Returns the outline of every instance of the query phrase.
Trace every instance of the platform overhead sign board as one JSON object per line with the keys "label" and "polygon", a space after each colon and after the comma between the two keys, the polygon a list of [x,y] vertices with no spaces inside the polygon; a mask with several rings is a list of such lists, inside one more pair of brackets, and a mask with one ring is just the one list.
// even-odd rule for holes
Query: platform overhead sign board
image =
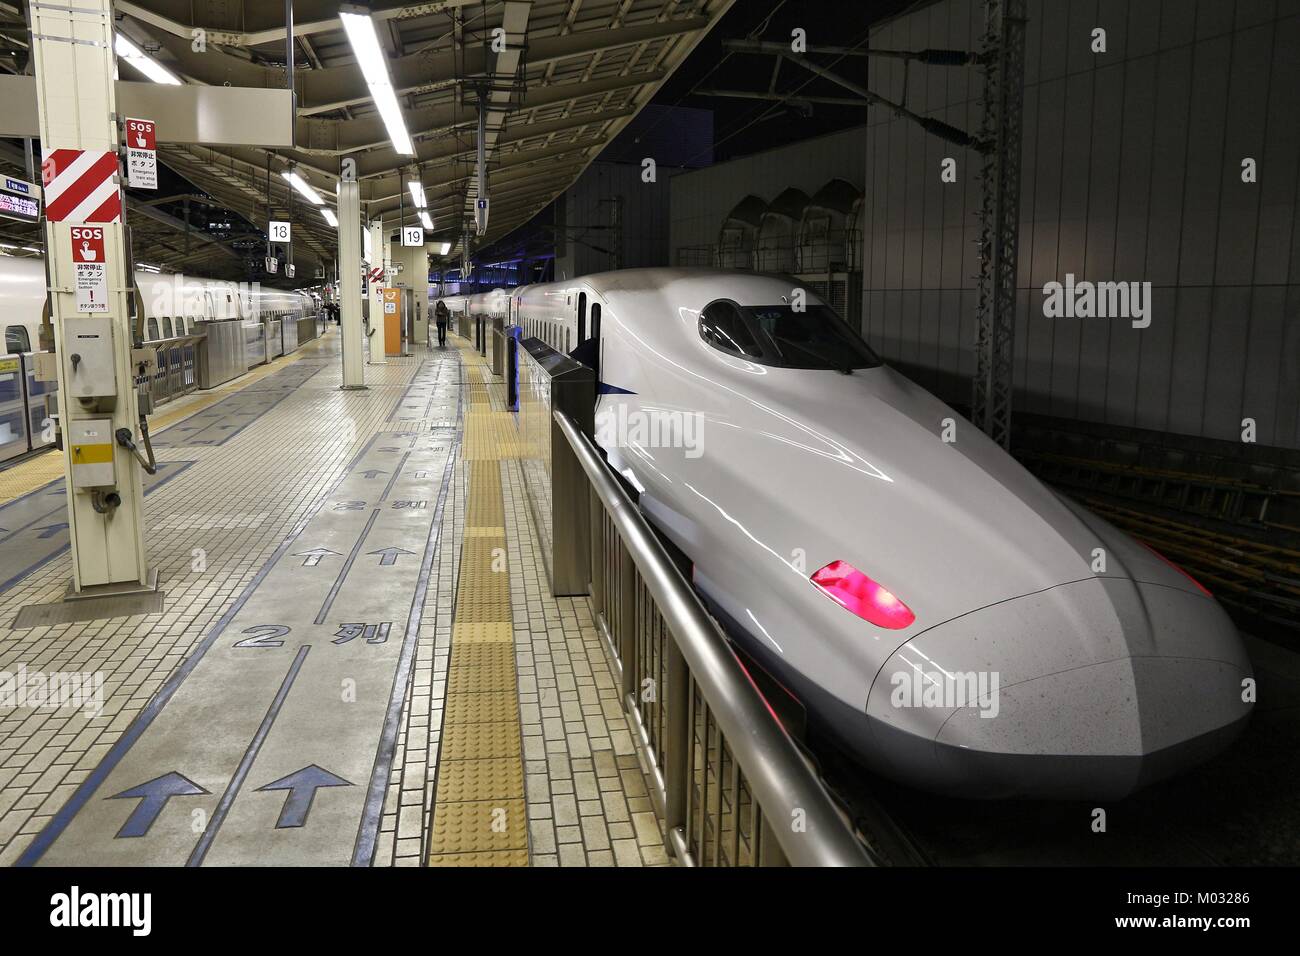
{"label": "platform overhead sign board", "polygon": [[23,222],[34,223],[38,222],[40,217],[40,190],[35,184],[5,176],[0,178],[0,217]]}
{"label": "platform overhead sign board", "polygon": [[271,242],[278,243],[288,243],[291,239],[291,223],[284,221],[269,221],[269,238]]}
{"label": "platform overhead sign board", "polygon": [[128,185],[133,188],[156,189],[158,185],[157,172],[156,127],[153,120],[127,118],[126,124]]}
{"label": "platform overhead sign board", "polygon": [[70,231],[75,272],[76,310],[80,313],[94,314],[108,312],[108,284],[105,257],[104,230],[102,226],[82,226],[72,226]]}
{"label": "platform overhead sign board", "polygon": [[422,226],[415,226],[413,227],[403,227],[401,235],[401,243],[403,247],[419,247],[424,245],[424,231]]}

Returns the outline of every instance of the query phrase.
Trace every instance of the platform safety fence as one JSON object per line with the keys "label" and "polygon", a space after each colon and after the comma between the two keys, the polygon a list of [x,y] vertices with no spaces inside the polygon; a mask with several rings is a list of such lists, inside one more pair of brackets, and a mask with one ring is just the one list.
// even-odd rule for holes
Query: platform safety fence
{"label": "platform safety fence", "polygon": [[196,350],[203,337],[199,335],[184,335],[149,343],[155,354],[154,368],[146,383],[141,383],[152,397],[153,404],[157,406],[194,391],[198,386],[196,370]]}
{"label": "platform safety fence", "polygon": [[590,602],[599,627],[619,671],[622,703],[637,729],[638,743],[651,780],[651,796],[677,863],[696,866],[867,866],[875,863],[748,676],[720,630],[590,440],[568,415],[556,410],[554,418],[587,477],[590,509]]}

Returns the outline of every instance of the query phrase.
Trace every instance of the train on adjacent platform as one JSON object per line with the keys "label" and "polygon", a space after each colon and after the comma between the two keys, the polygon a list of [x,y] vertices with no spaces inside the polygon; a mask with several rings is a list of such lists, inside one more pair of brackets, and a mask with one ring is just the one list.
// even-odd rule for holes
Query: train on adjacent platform
{"label": "train on adjacent platform", "polygon": [[[193,386],[194,369],[193,338],[203,322],[230,321],[242,324],[244,365],[230,373],[234,375],[294,349],[299,343],[297,320],[320,314],[320,299],[311,293],[267,288],[255,283],[249,284],[137,269],[134,274],[142,342],[169,351],[169,367],[160,366],[155,376],[160,385],[170,375],[187,378]],[[36,381],[31,354],[41,348],[41,329],[46,303],[46,277],[43,259],[0,256],[0,323],[4,331],[5,354],[0,355],[0,462],[46,447],[53,439],[47,426],[46,398],[53,386]]]}

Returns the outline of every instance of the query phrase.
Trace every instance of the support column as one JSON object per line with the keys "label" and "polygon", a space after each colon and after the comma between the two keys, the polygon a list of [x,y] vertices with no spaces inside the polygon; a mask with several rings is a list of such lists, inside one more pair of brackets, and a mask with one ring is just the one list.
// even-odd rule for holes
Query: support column
{"label": "support column", "polygon": [[339,293],[340,297],[343,388],[347,390],[364,389],[364,367],[361,292],[361,274],[362,254],[360,230],[360,209],[359,184],[355,178],[341,178],[338,188],[339,252]]}
{"label": "support column", "polygon": [[976,364],[972,393],[972,421],[1002,447],[1010,448],[1013,390],[1018,262],[1019,212],[1026,9],[1024,0],[985,0],[986,30],[983,41],[985,62],[984,113],[980,136],[985,148],[980,175],[983,195],[980,213],[980,272],[978,278]]}
{"label": "support column", "polygon": [[369,308],[370,322],[368,362],[373,365],[386,365],[384,335],[384,321],[382,289],[389,284],[387,269],[390,264],[388,246],[384,239],[382,221],[376,218],[368,224],[372,254],[372,265],[384,268],[384,274],[379,280],[371,282],[369,288]]}
{"label": "support column", "polygon": [[392,283],[401,288],[403,299],[410,301],[410,314],[412,321],[412,329],[404,329],[404,335],[410,332],[409,348],[416,346],[423,348],[428,346],[428,258],[427,245],[416,247],[396,247],[394,258],[401,268]]}
{"label": "support column", "polygon": [[71,596],[91,596],[156,586],[144,549],[141,467],[127,443],[143,444],[132,360],[134,336],[133,294],[124,224],[125,205],[118,162],[119,132],[115,103],[113,29],[110,0],[79,0],[75,6],[29,4],[46,199],[46,259],[50,311],[57,357],[59,421],[66,481],[73,575]]}

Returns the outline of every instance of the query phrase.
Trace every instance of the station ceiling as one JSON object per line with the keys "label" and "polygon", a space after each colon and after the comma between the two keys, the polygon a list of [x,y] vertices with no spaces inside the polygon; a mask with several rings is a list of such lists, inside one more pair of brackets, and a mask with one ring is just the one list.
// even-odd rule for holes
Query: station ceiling
{"label": "station ceiling", "polygon": [[[396,154],[338,17],[339,0],[293,0],[296,107],[295,148],[160,144],[160,160],[209,196],[259,227],[288,211],[291,186],[278,174],[292,164],[332,206],[341,160],[355,159],[364,210],[392,225],[418,223],[405,183],[418,177],[424,186],[436,240],[452,242],[456,257],[477,196],[476,160],[479,94],[487,100],[485,144],[491,203],[488,230],[471,245],[485,245],[524,223],[567,188],[652,96],[735,0],[447,0],[423,4],[378,0],[369,6],[417,155]],[[270,0],[116,0],[118,30],[188,84],[284,88],[287,62],[284,4]],[[220,237],[197,233],[165,210],[182,196],[134,198],[127,210],[139,257],[182,269],[202,263],[219,272],[247,258]],[[295,260],[303,267],[335,258],[335,230],[295,195]],[[25,4],[0,2],[0,35],[13,56],[0,60],[0,69],[25,73],[23,34],[12,27],[25,20]],[[506,49],[492,49],[493,30],[505,27]],[[11,141],[0,161],[13,166],[16,154]]]}

